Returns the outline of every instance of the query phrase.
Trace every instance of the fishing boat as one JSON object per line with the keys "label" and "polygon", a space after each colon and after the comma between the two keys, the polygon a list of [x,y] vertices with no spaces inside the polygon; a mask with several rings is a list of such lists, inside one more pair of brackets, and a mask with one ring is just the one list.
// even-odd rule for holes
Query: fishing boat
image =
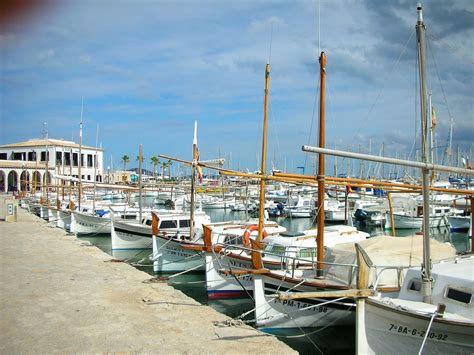
{"label": "fishing boat", "polygon": [[[137,249],[143,249],[152,248],[152,217],[150,212],[146,212],[140,221],[137,219],[130,220],[113,218],[111,220],[111,242],[112,250]],[[163,235],[179,238],[183,237],[189,239],[190,227],[190,212],[171,210],[155,210],[153,211],[159,218],[158,228]],[[201,228],[202,224],[210,223],[210,218],[204,211],[195,211],[195,224]],[[111,211],[115,214],[115,210]]]}
{"label": "fishing boat", "polygon": [[460,215],[455,215],[457,216],[449,216],[448,219],[449,226],[451,231],[468,231],[471,225],[471,221],[472,217],[468,215],[464,216]]}
{"label": "fishing boat", "polygon": [[[252,248],[248,241],[242,240],[249,229],[253,232],[247,237],[255,239],[257,234],[256,225],[247,225],[242,226],[236,225],[232,227],[224,225],[206,226],[211,229],[211,235],[212,244],[207,246],[206,257],[206,286],[208,297],[213,299],[218,298],[243,297],[252,294],[254,285],[251,275],[244,270],[252,269]],[[299,232],[290,232],[284,231],[283,227],[266,222],[264,226],[265,232],[265,237],[262,242],[262,262],[264,267],[269,270],[296,269],[301,267],[312,268],[315,264],[315,255],[317,234],[317,230],[307,230]],[[341,243],[355,242],[365,240],[370,234],[358,231],[355,227],[340,225],[325,228],[325,246],[331,246]],[[226,270],[234,270],[231,274]]]}
{"label": "fishing boat", "polygon": [[299,196],[295,204],[291,206],[286,208],[287,215],[292,218],[309,218],[313,216],[315,212],[315,199],[308,197]]}

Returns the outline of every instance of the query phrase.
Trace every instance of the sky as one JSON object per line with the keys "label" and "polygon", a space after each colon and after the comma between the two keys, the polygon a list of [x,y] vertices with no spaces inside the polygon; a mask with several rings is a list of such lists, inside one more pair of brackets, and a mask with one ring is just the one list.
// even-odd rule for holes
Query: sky
{"label": "sky", "polygon": [[[78,141],[81,103],[83,99],[84,144],[95,146],[98,128],[99,142],[105,150],[106,167],[120,168],[122,155],[130,155],[133,167],[140,143],[147,163],[152,155],[163,154],[190,160],[194,121],[198,121],[198,143],[202,159],[225,158],[230,168],[251,171],[259,169],[263,116],[264,70],[267,61],[271,66],[267,166],[291,172],[313,172],[314,155],[300,151],[302,145],[316,145],[318,114],[319,51],[324,50],[327,56],[326,81],[326,147],[379,155],[383,151],[386,156],[414,159],[419,148],[420,116],[415,44],[416,1],[336,0],[289,1],[273,0],[176,0],[119,0],[45,1],[37,0],[0,21],[1,74],[0,79],[0,145],[43,136],[45,121],[50,137]],[[437,117],[436,142],[439,163],[446,163],[442,157],[449,138],[451,116],[453,120],[453,150],[459,146],[465,155],[472,154],[474,137],[473,78],[474,1],[469,0],[434,0],[423,2],[423,12],[427,30],[427,79]],[[347,161],[338,159],[339,171],[357,169]],[[327,159],[329,167],[335,161]]]}

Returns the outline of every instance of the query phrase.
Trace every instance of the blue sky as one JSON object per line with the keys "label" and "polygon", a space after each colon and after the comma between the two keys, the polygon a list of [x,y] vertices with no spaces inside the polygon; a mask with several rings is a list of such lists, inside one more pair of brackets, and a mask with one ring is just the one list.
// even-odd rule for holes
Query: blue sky
{"label": "blue sky", "polygon": [[[283,1],[275,0],[207,1],[86,0],[41,2],[29,12],[2,22],[0,35],[1,57],[1,120],[0,143],[4,144],[41,136],[44,122],[48,123],[50,137],[78,140],[81,99],[84,98],[84,144],[95,145],[96,126],[108,162],[112,155],[114,166],[119,166],[121,156],[126,154],[135,159],[141,142],[146,159],[157,153],[190,159],[194,119],[198,121],[199,145],[202,159],[221,157],[229,159],[232,168],[256,170],[260,152],[263,105],[264,66],[270,60],[271,67],[268,165],[294,172],[297,166],[306,165],[309,171],[314,157],[300,151],[303,144],[315,144],[317,113],[314,109],[318,80],[318,33],[320,28],[320,46],[327,54],[327,146],[379,154],[383,141],[386,155],[405,157],[419,145],[416,134],[419,118],[417,91],[415,42],[416,1],[320,1],[320,24],[318,18],[318,1]],[[474,3],[470,0],[425,1],[424,16],[429,38],[428,79],[438,120],[438,146],[444,146],[448,138],[450,115],[454,118],[453,144],[468,152],[474,142],[473,76]]]}

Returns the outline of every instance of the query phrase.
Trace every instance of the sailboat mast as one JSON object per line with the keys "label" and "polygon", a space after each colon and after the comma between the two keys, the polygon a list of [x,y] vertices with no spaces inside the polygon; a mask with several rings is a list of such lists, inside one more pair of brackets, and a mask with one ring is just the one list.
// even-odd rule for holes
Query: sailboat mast
{"label": "sailboat mast", "polygon": [[[428,127],[427,120],[427,101],[425,77],[425,26],[423,21],[421,4],[417,5],[418,20],[416,26],[417,42],[419,61],[420,91],[421,115],[422,141],[422,162],[426,163],[429,162],[427,132]],[[423,206],[423,221],[422,225],[423,231],[423,254],[422,277],[422,293],[424,302],[431,303],[431,286],[432,282],[430,262],[429,214],[429,170],[425,168],[422,171],[422,184]]]}
{"label": "sailboat mast", "polygon": [[[324,176],[325,172],[324,155],[319,153],[318,168],[318,174],[317,178],[318,182],[317,230],[317,277],[323,276],[324,247],[324,199],[325,187]],[[322,51],[319,59],[320,65],[320,91],[319,114],[319,147],[324,149],[325,145],[325,81],[326,55]]]}
{"label": "sailboat mast", "polygon": [[139,176],[138,181],[139,195],[139,223],[141,223],[142,219],[142,159],[143,161],[142,152],[142,144],[140,144],[139,147],[139,154],[138,161],[139,159],[138,165],[139,173],[138,171]]}
{"label": "sailboat mast", "polygon": [[[270,64],[266,64],[265,71],[265,80],[264,103],[264,117],[263,128],[262,145],[262,149],[261,164],[260,173],[262,177],[266,174],[266,160],[267,140],[268,118],[268,100],[269,92],[270,70]],[[257,240],[260,242],[263,238],[264,215],[265,201],[265,182],[264,177],[260,180],[259,203],[259,224]]]}
{"label": "sailboat mast", "polygon": [[93,213],[95,213],[97,188],[96,184],[97,178],[97,156],[98,136],[98,131],[99,127],[97,124],[96,135],[96,143],[94,161],[93,160],[94,168],[94,176],[93,195]]}
{"label": "sailboat mast", "polygon": [[193,160],[192,165],[191,182],[191,186],[190,221],[190,236],[192,239],[194,227],[194,221],[195,199],[195,183],[197,163],[198,154],[197,149],[198,149],[197,144],[197,121],[195,121],[194,129],[193,144],[192,151],[193,149]]}
{"label": "sailboat mast", "polygon": [[83,122],[82,118],[83,114],[83,100],[82,98],[81,110],[80,131],[79,135],[80,139],[79,146],[78,169],[78,206],[79,210],[81,209],[81,205],[82,183],[81,173],[82,157],[82,150],[83,130]]}

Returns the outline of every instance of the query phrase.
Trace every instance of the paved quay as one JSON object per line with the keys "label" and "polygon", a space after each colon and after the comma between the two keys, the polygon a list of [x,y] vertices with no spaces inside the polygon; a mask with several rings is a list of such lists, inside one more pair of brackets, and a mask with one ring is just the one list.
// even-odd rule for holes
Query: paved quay
{"label": "paved quay", "polygon": [[187,354],[241,354],[245,353],[272,354],[297,354],[290,347],[271,336],[265,335],[248,326],[223,327],[213,323],[231,319],[207,306],[202,305],[167,284],[161,283],[144,284],[151,276],[125,263],[108,262],[113,258],[95,247],[91,246],[57,228],[52,228],[43,220],[19,208],[17,223],[0,222],[1,257],[0,262],[0,354],[29,353],[90,353],[105,352]]}

